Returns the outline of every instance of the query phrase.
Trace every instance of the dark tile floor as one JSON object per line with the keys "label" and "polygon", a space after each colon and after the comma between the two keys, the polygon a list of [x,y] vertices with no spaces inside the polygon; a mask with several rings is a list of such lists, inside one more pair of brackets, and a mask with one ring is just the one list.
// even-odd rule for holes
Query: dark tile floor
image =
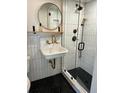
{"label": "dark tile floor", "polygon": [[[73,89],[69,84],[62,74],[57,74],[57,75],[45,78],[46,79],[42,79],[40,80],[34,81],[31,83],[31,87],[29,93],[76,93]],[[86,89],[88,93],[89,93],[91,85],[92,76],[87,72],[81,68],[80,67],[78,68],[74,68],[76,69],[69,70],[69,73],[80,83],[83,87],[84,88]]]}
{"label": "dark tile floor", "polygon": [[54,76],[53,76],[43,79],[35,81],[31,83],[31,87],[29,93],[76,93],[69,84],[63,76],[62,74],[58,74]]}

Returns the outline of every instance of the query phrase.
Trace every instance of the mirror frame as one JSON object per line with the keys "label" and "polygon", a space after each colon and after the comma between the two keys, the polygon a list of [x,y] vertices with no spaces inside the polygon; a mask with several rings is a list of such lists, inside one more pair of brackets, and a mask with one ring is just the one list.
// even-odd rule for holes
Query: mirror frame
{"label": "mirror frame", "polygon": [[60,12],[61,16],[61,20],[60,24],[56,27],[52,29],[46,27],[42,25],[40,26],[44,28],[44,29],[51,30],[55,30],[62,25],[62,18],[63,20],[62,16],[63,18],[62,13],[60,9],[56,4],[49,2],[46,3],[42,4],[38,10],[37,15],[38,23],[41,24],[39,23],[43,24],[40,22],[39,16],[39,12],[41,8],[42,8],[44,4],[52,4],[56,6]]}

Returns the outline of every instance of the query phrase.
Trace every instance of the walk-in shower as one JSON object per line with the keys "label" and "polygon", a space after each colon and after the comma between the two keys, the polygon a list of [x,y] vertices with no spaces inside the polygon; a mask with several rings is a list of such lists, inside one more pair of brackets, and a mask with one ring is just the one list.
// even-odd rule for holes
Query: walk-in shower
{"label": "walk-in shower", "polygon": [[[85,0],[72,0],[72,2],[69,1],[71,0],[67,0],[65,6],[66,4],[66,10],[65,21],[68,17],[70,20],[67,20],[66,27],[70,29],[68,30],[64,32],[66,32],[65,37],[66,39],[66,37],[71,40],[65,40],[65,41],[67,45],[65,45],[70,51],[70,52],[67,56],[71,59],[66,60],[66,56],[64,61],[65,65],[69,62],[67,61],[73,62],[70,64],[73,64],[73,68],[70,68],[65,66],[65,68],[63,71],[63,73],[65,77],[76,91],[78,92],[76,93],[90,93],[91,84],[92,78],[93,67],[92,67],[89,72],[87,69],[90,69],[86,66],[90,64],[93,65],[94,63],[94,62],[96,55],[96,46],[95,37],[97,36],[93,35],[96,33],[95,25],[94,27],[95,22],[94,23],[93,25],[92,21],[95,21],[96,21],[94,16],[96,15],[92,15],[91,16],[92,12],[88,10],[88,6],[91,5],[91,6],[93,5],[92,2],[88,2]],[[90,25],[91,26],[94,26],[93,30],[92,27],[90,29]],[[68,34],[68,33],[72,33],[70,37]],[[71,42],[71,45],[67,44],[67,43]],[[93,9],[93,12],[95,12],[95,9]],[[91,41],[93,41],[93,42],[91,45]],[[69,14],[71,14],[71,18],[70,16]],[[90,15],[91,17],[91,18],[89,17]],[[91,57],[92,60],[90,60]],[[93,6],[92,8],[94,8]],[[69,28],[73,28],[71,29]],[[88,27],[89,26],[89,29]],[[90,39],[87,39],[88,38]],[[73,47],[70,47],[71,46]],[[89,57],[89,60],[88,58]],[[90,63],[91,62],[93,63]]]}

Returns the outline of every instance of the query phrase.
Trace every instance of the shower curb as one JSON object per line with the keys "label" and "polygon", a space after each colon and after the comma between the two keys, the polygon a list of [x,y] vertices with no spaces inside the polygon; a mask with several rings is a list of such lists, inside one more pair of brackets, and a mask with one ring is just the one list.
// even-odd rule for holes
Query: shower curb
{"label": "shower curb", "polygon": [[77,82],[78,81],[74,79],[67,70],[63,70],[62,73],[63,75],[72,87],[76,92],[77,93],[89,93]]}

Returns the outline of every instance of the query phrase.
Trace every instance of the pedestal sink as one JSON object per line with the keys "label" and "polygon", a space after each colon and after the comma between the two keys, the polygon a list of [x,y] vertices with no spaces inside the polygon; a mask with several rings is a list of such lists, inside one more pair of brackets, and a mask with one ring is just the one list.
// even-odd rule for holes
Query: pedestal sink
{"label": "pedestal sink", "polygon": [[47,59],[54,59],[55,58],[64,56],[68,51],[67,49],[63,47],[59,44],[50,44],[48,45],[40,48],[40,49],[42,53],[45,57]]}

